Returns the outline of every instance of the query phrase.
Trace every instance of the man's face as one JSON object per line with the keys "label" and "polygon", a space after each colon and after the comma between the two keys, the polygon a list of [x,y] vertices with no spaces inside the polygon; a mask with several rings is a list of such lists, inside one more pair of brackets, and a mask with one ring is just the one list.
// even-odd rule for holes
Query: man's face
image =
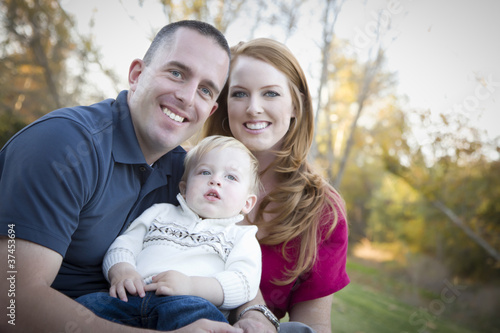
{"label": "man's face", "polygon": [[141,148],[148,163],[152,163],[165,154],[189,138],[199,130],[207,119],[217,108],[216,100],[226,80],[229,63],[229,58],[225,50],[216,43],[212,38],[204,36],[193,30],[186,28],[179,28],[172,37],[172,42],[157,51],[149,65],[140,60],[135,60],[130,67],[129,78],[130,87],[128,101],[136,134]]}

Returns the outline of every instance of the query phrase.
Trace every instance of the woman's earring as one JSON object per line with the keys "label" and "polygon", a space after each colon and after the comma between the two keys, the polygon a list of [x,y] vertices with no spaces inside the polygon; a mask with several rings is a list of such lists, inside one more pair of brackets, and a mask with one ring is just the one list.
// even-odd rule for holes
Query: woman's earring
{"label": "woman's earring", "polygon": [[229,120],[227,119],[229,118],[225,117],[222,122],[222,130],[227,133],[231,133],[230,132],[229,130],[225,128],[225,122]]}
{"label": "woman's earring", "polygon": [[291,121],[293,121],[290,127],[289,131],[295,131],[295,129],[297,122],[297,118],[295,117],[291,119],[293,120]]}

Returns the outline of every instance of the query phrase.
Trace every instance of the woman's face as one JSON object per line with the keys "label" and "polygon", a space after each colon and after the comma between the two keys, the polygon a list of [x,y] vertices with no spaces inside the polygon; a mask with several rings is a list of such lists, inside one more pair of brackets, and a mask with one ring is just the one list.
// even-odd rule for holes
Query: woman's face
{"label": "woman's face", "polygon": [[238,56],[229,77],[228,106],[228,116],[230,129],[235,138],[242,142],[254,153],[272,150],[280,150],[283,138],[289,129],[291,118],[296,117],[287,78],[284,73],[267,63],[248,56]]}

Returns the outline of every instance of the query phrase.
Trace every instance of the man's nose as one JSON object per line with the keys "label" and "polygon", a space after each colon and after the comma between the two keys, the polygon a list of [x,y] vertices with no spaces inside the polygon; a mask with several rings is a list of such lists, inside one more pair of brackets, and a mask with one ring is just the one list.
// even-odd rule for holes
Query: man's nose
{"label": "man's nose", "polygon": [[194,82],[189,82],[180,86],[177,90],[175,94],[175,97],[179,100],[183,102],[186,106],[190,106],[193,105],[198,88],[198,85]]}

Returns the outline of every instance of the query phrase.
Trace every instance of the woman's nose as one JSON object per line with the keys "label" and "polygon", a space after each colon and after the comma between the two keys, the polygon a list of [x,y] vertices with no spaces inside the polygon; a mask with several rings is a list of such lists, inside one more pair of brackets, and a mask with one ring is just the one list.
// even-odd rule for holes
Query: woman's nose
{"label": "woman's nose", "polygon": [[253,114],[254,115],[263,113],[263,109],[260,103],[254,98],[253,97],[250,101],[250,102],[247,109],[247,113]]}

